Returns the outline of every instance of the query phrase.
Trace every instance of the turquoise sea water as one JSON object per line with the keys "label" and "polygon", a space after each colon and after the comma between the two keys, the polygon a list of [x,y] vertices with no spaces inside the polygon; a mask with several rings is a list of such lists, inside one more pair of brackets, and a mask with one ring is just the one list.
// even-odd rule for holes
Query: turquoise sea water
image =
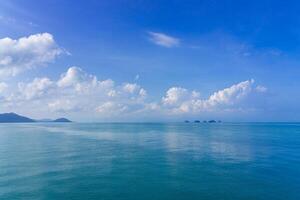
{"label": "turquoise sea water", "polygon": [[136,199],[143,200],[168,199],[172,200],[181,199],[242,199],[257,200],[262,199],[275,200],[300,199],[300,124],[292,123],[232,123],[210,124],[159,123],[119,124],[83,124],[79,123],[63,124],[0,124],[0,200],[13,199],[103,199]]}

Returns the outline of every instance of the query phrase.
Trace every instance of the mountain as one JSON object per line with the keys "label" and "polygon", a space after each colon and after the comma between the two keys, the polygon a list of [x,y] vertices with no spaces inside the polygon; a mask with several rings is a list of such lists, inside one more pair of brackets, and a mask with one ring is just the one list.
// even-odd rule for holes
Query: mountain
{"label": "mountain", "polygon": [[59,118],[55,120],[47,119],[38,120],[34,120],[30,118],[16,114],[17,113],[2,113],[4,114],[0,114],[0,123],[25,123],[42,122],[73,122],[65,118]]}
{"label": "mountain", "polygon": [[15,113],[2,113],[4,114],[0,114],[0,123],[27,123],[34,122],[36,121],[27,117],[22,116]]}
{"label": "mountain", "polygon": [[54,122],[73,122],[69,120],[70,119],[62,118],[58,118],[58,119],[51,121]]}

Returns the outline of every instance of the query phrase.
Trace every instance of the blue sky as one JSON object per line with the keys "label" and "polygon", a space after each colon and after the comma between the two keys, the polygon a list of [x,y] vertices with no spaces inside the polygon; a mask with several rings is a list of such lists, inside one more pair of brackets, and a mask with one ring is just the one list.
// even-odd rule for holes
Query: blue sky
{"label": "blue sky", "polygon": [[[82,1],[56,0],[47,1],[25,0],[0,1],[0,71],[0,90],[1,112],[13,111],[38,118],[66,116],[79,121],[174,121],[185,119],[196,119],[219,118],[225,121],[300,121],[299,91],[300,79],[299,55],[300,21],[299,17],[300,4],[295,1],[174,1],[138,0],[134,1],[118,0],[103,1],[89,0]],[[102,83],[108,80],[113,82],[103,87]],[[9,38],[10,42],[5,42],[4,38]]]}

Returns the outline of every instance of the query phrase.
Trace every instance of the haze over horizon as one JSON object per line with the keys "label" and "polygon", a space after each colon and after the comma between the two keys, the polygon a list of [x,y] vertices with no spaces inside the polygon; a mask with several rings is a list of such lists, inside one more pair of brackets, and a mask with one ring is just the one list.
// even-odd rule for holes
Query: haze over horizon
{"label": "haze over horizon", "polygon": [[170,121],[219,119],[223,121],[300,121],[300,99],[299,14],[300,4],[296,1],[253,1],[249,2],[233,1],[166,1],[146,0],[134,1],[126,0],[96,1],[92,0],[82,1],[55,1],[18,0],[0,1],[0,113],[13,112],[36,119],[66,117],[75,121]]}

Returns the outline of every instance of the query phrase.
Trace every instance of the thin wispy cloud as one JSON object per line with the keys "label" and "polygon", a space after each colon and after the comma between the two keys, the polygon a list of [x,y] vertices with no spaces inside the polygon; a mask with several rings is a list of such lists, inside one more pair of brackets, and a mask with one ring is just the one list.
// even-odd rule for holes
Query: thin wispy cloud
{"label": "thin wispy cloud", "polygon": [[20,19],[8,16],[0,15],[0,24],[3,25],[10,27],[14,27],[16,28],[20,27],[24,28],[26,27],[30,29],[31,28],[38,27],[40,26],[36,23],[32,21],[28,21],[24,19]]}
{"label": "thin wispy cloud", "polygon": [[180,44],[180,39],[163,33],[153,32],[148,32],[149,36],[149,40],[155,44],[161,46],[169,48],[179,46]]}
{"label": "thin wispy cloud", "polygon": [[15,23],[16,21],[17,20],[11,17],[8,17],[1,15],[0,16],[0,22],[5,23]]}

